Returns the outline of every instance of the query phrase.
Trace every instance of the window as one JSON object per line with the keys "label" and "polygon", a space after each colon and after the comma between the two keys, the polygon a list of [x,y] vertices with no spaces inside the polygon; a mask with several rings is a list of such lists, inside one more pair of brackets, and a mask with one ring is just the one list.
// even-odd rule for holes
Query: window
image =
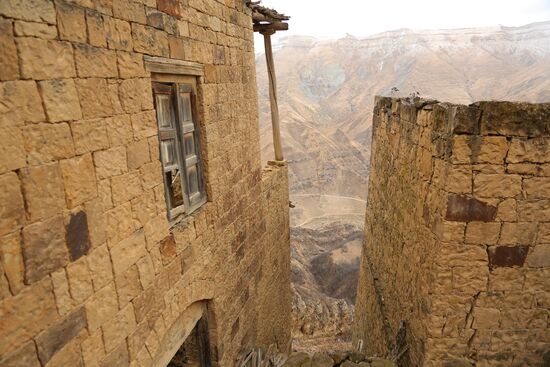
{"label": "window", "polygon": [[196,107],[196,96],[194,83],[177,83],[153,82],[154,99],[159,130],[159,149],[164,175],[165,193],[169,220],[182,213],[190,214],[207,201],[204,187],[203,172],[200,152],[199,129]]}

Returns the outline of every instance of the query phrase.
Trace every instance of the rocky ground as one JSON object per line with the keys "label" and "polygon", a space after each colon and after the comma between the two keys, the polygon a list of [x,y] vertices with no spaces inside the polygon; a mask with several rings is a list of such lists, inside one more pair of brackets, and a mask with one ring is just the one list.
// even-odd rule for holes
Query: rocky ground
{"label": "rocky ground", "polygon": [[316,353],[311,356],[307,353],[303,352],[300,352],[291,354],[282,367],[331,367],[335,366],[346,367],[397,367],[397,364],[390,360],[371,357],[366,357],[365,355],[358,353],[339,352],[325,353]]}
{"label": "rocky ground", "polygon": [[295,227],[291,228],[292,260],[293,320],[292,329],[295,350],[319,351],[331,346],[340,349],[349,349],[354,309],[354,304],[358,274],[362,232],[359,225],[330,222],[315,225],[315,228]]}

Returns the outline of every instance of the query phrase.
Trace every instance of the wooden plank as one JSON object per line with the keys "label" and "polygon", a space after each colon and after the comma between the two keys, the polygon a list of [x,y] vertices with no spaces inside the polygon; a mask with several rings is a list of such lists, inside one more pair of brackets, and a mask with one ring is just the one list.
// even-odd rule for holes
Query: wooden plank
{"label": "wooden plank", "polygon": [[204,67],[202,64],[180,60],[176,60],[165,58],[160,57],[144,56],[145,68],[149,71],[155,73],[175,74],[182,75],[189,75],[200,76],[204,75]]}
{"label": "wooden plank", "polygon": [[289,29],[289,27],[288,23],[278,22],[275,22],[271,23],[254,23],[253,28],[254,32],[258,32],[262,33],[266,32],[285,31]]}

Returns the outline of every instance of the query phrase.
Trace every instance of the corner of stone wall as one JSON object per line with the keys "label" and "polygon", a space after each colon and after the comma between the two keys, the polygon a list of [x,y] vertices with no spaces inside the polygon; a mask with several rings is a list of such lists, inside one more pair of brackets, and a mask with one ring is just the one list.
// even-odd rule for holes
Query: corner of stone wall
{"label": "corner of stone wall", "polygon": [[400,355],[400,343],[408,348],[400,357],[400,365],[440,365],[458,360],[492,364],[502,360],[513,360],[522,365],[534,365],[549,357],[550,341],[548,337],[548,297],[550,286],[550,122],[550,105],[506,102],[481,102],[466,106],[430,101],[377,97],[374,118],[373,145],[366,220],[366,231],[357,301],[354,343],[361,341],[369,353]]}

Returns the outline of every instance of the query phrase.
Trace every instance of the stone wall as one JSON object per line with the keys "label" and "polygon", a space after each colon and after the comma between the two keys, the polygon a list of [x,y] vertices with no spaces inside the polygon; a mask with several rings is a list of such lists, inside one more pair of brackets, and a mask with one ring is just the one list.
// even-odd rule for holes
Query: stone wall
{"label": "stone wall", "polygon": [[[282,350],[290,338],[289,244],[287,166],[273,166],[261,171],[252,25],[249,11],[240,0],[71,0],[7,0],[0,3],[0,208],[0,366],[150,366],[165,348],[161,341],[189,331],[173,329],[198,301],[209,308],[213,355],[220,366],[231,366],[241,348],[277,343]],[[198,104],[208,203],[184,220],[168,223],[149,70],[145,68],[144,55],[198,63],[204,67],[204,75],[198,79]],[[264,319],[274,322],[267,329]]]}
{"label": "stone wall", "polygon": [[367,353],[398,356],[401,365],[450,366],[452,361],[463,359],[480,366],[536,366],[550,359],[549,307],[550,294],[550,105],[503,102],[483,102],[465,106],[419,100],[403,100],[378,97],[374,114],[374,132],[365,234],[354,329],[354,345],[362,344]]}

